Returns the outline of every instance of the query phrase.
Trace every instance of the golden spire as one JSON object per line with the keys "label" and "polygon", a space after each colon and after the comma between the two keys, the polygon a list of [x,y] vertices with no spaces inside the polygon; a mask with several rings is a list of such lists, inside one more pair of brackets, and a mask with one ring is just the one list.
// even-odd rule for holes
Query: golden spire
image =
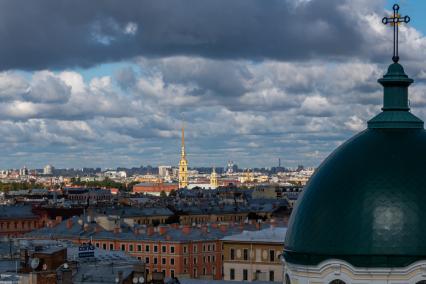
{"label": "golden spire", "polygon": [[182,131],[181,140],[182,138],[181,145],[181,157],[184,158],[185,156],[185,143],[184,130],[184,126],[182,126]]}
{"label": "golden spire", "polygon": [[182,132],[181,151],[181,158],[179,164],[179,188],[186,188],[188,185],[188,163],[186,159],[185,147],[184,134],[184,126],[182,126]]}

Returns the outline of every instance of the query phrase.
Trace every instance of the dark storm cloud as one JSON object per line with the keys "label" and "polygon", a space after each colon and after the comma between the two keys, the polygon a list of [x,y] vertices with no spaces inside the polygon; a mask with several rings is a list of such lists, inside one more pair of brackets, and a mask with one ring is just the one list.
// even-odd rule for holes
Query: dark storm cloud
{"label": "dark storm cloud", "polygon": [[110,0],[75,0],[71,1],[59,0],[44,0],[36,1],[14,0],[0,2],[0,69],[21,68],[25,69],[58,68],[78,66],[88,67],[103,62],[120,60],[140,55],[148,56],[195,55],[213,58],[235,58],[292,60],[307,59],[320,56],[336,58],[355,55],[361,48],[364,40],[345,6],[349,1],[333,0],[294,1],[290,0],[270,0],[267,4],[261,0],[217,0],[213,1],[197,0],[165,0],[147,1],[125,0],[116,1]]}

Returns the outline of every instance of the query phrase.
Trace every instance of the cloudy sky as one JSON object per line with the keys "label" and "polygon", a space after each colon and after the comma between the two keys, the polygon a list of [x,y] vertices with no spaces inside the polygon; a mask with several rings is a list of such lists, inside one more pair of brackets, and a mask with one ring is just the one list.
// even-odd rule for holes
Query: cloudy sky
{"label": "cloudy sky", "polygon": [[[188,158],[191,166],[224,166],[227,160],[233,160],[242,167],[277,166],[279,156],[284,166],[317,166],[336,146],[366,127],[366,121],[380,110],[382,89],[376,82],[392,59],[392,29],[381,24],[381,18],[388,13],[393,3],[383,0],[195,0],[92,0],[38,0],[5,0],[0,3],[0,168],[39,167],[49,163],[57,167],[167,165],[178,163],[180,147],[180,128],[185,121]],[[416,82],[410,90],[411,105],[418,116],[426,119],[426,20],[422,13],[426,8],[425,0],[400,1],[402,15],[409,14],[413,19],[408,26],[400,28],[400,57],[406,71]]]}

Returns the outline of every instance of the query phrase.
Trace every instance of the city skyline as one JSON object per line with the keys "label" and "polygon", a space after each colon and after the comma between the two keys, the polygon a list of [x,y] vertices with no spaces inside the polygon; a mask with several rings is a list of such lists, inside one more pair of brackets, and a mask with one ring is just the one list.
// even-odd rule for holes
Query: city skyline
{"label": "city skyline", "polygon": [[[355,133],[365,128],[367,119],[381,108],[381,90],[375,79],[382,75],[390,53],[389,41],[392,33],[379,22],[385,13],[389,15],[392,1],[274,1],[266,6],[255,0],[245,4],[216,1],[202,6],[187,0],[183,6],[159,1],[149,7],[146,2],[122,1],[120,7],[104,1],[94,4],[59,1],[57,6],[46,0],[36,4],[17,1],[0,4],[0,23],[4,28],[0,33],[0,141],[2,158],[0,168],[42,167],[47,164],[63,167],[97,167],[108,168],[147,165],[177,165],[180,157],[180,127],[185,121],[188,162],[192,166],[219,166],[233,159],[241,167],[271,167],[281,159],[282,166],[295,167],[299,164],[315,166],[337,146]],[[426,87],[426,69],[422,63],[426,48],[426,24],[418,14],[426,4],[419,1],[400,1],[414,20],[401,32],[401,57],[404,65],[415,81],[411,93],[413,109],[421,117],[426,117],[426,104],[423,97]]]}

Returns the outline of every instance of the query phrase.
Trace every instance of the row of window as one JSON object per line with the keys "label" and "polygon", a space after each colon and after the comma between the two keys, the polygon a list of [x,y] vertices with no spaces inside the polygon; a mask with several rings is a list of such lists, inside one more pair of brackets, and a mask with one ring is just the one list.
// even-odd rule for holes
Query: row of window
{"label": "row of window", "polygon": [[[142,252],[143,247],[144,246],[140,244],[136,245],[130,244],[121,244],[121,250],[124,251],[135,252],[133,251]],[[207,244],[209,245],[204,244],[202,250],[204,252],[208,252],[217,250],[215,244]],[[110,251],[111,250],[114,250],[114,244],[110,243],[109,244],[109,248],[106,243],[102,243],[102,248],[106,250],[108,247]],[[144,252],[150,252],[151,250],[151,245],[145,245],[144,250],[145,248]],[[161,252],[163,253],[167,253],[167,246],[163,245],[162,247],[161,245]],[[170,246],[169,253],[174,255],[175,251],[175,247],[174,246]],[[153,252],[157,254],[159,247],[158,245],[153,245]],[[198,245],[193,245],[193,252],[196,253],[198,252]],[[183,246],[183,252],[184,254],[188,253],[188,248],[187,246]],[[95,246],[99,248],[101,247],[101,243],[97,242],[95,242]]]}
{"label": "row of window", "polygon": [[[277,259],[275,255],[275,250],[269,250],[269,255],[268,255],[270,263],[271,262],[275,262]],[[249,249],[243,249],[242,259],[245,260],[249,260]],[[230,251],[230,260],[236,260],[236,250],[233,248],[231,248]],[[242,257],[237,257],[240,258]]]}
{"label": "row of window", "polygon": [[[163,269],[162,272],[166,277],[170,277],[171,278],[175,277],[175,270],[172,269],[168,271],[170,271],[170,275],[167,275],[166,270]],[[198,272],[197,268],[194,268],[192,277],[194,278],[198,278]],[[203,268],[202,273],[202,275],[207,275],[207,271],[206,268]],[[215,275],[216,273],[216,268],[214,267],[212,267],[212,275]],[[147,267],[146,272],[146,274],[149,275],[150,271]],[[189,272],[186,270],[184,270],[185,275],[187,273]],[[156,269],[152,270],[155,272],[158,272],[158,270]]]}
{"label": "row of window", "polygon": [[[273,270],[270,270],[269,273],[269,281],[273,282],[274,280],[275,282],[275,275]],[[230,274],[230,280],[236,280],[235,277],[235,270],[236,269],[232,268],[230,270],[229,276]],[[247,269],[243,269],[243,281],[248,281],[248,271]],[[260,280],[259,277],[261,273],[261,271],[257,269],[254,278],[254,280]]]}
{"label": "row of window", "polygon": [[[162,265],[166,265],[167,263],[167,259],[165,258],[161,258],[161,263]],[[174,264],[175,266],[175,260],[174,258],[170,258],[169,264],[173,266]],[[158,259],[159,258],[155,257],[153,259],[153,264],[156,265],[158,264]],[[146,264],[150,264],[150,257],[146,257],[145,260],[145,262]]]}
{"label": "row of window", "polygon": [[[27,227],[29,229],[35,227],[37,227],[37,221],[14,221],[13,223],[13,227],[14,229],[18,229],[18,225],[20,222],[20,228],[23,228]],[[1,222],[0,225],[0,229],[10,229],[11,225],[10,227],[11,222],[4,222],[6,223]]]}

